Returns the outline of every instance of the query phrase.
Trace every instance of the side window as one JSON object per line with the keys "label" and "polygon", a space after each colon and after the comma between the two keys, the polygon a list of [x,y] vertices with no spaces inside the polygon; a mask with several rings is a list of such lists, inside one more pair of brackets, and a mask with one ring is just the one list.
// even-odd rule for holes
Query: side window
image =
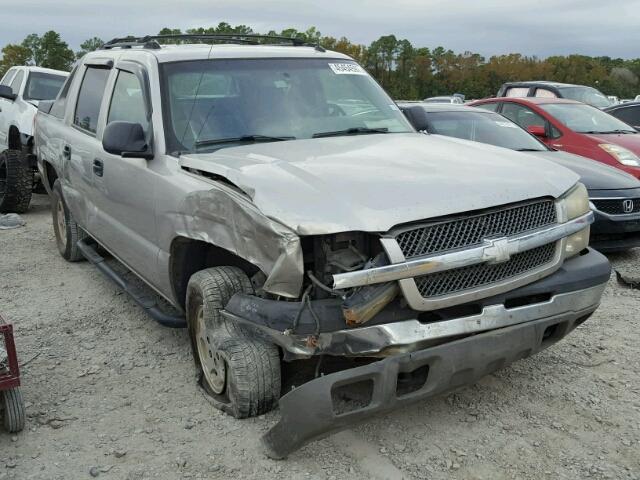
{"label": "side window", "polygon": [[9,86],[15,74],[15,70],[13,69],[8,70],[0,82],[0,85]]}
{"label": "side window", "polygon": [[63,118],[65,111],[66,107],[66,103],[68,92],[77,72],[77,67],[74,67],[68,78],[67,78],[60,91],[50,111],[50,114],[58,118]]}
{"label": "side window", "polygon": [[547,123],[544,118],[528,108],[518,104],[509,102],[504,102],[501,114],[526,129],[528,126],[541,126],[546,128]]}
{"label": "side window", "polygon": [[507,89],[505,96],[508,97],[514,98],[527,97],[529,92],[529,87],[511,87]]}
{"label": "side window", "polygon": [[11,88],[14,94],[18,94],[24,78],[24,71],[21,70],[16,74],[10,85]]}
{"label": "side window", "polygon": [[124,121],[141,124],[146,133],[148,129],[148,122],[146,116],[146,108],[142,88],[138,79],[135,75],[126,71],[120,70],[114,88],[109,111],[107,122],[118,121]]}
{"label": "side window", "polygon": [[103,68],[87,67],[78,95],[73,123],[79,127],[91,133],[96,133],[97,125],[100,112],[100,108],[110,70]]}
{"label": "side window", "polygon": [[541,88],[537,88],[535,92],[535,97],[544,98],[557,98],[557,95],[553,92],[549,90]]}
{"label": "side window", "polygon": [[640,126],[640,107],[625,107],[627,108],[622,108],[610,113],[615,117],[628,124],[635,127]]}
{"label": "side window", "polygon": [[477,105],[474,107],[488,110],[493,112],[497,112],[499,105],[499,103],[495,102],[493,103],[488,103]]}

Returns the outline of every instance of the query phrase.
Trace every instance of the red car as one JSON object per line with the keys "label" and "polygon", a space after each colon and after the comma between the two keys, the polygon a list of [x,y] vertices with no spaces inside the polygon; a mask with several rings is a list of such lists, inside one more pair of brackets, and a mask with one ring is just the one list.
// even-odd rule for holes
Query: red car
{"label": "red car", "polygon": [[500,113],[538,137],[551,148],[583,156],[621,169],[640,179],[640,133],[632,127],[599,109],[576,101],[556,98],[493,98],[474,102],[469,105],[486,109]]}

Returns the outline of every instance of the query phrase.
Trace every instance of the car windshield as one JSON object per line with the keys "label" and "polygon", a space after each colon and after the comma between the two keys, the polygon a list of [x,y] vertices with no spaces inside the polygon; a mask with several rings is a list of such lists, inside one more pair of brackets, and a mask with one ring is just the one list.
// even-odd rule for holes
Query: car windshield
{"label": "car windshield", "polygon": [[558,89],[561,93],[563,98],[574,100],[594,106],[598,108],[604,108],[611,105],[611,101],[602,93],[595,88],[583,86],[578,86],[574,87],[559,87]]}
{"label": "car windshield", "polygon": [[568,128],[578,133],[594,133],[598,134],[613,133],[625,133],[632,134],[637,132],[630,126],[611,115],[589,105],[568,103],[552,103],[550,104],[541,104],[540,107],[554,117]]}
{"label": "car windshield", "polygon": [[520,127],[506,118],[496,113],[484,112],[463,111],[456,112],[450,111],[428,113],[429,132],[442,135],[480,142],[519,151],[548,151],[547,147]]}
{"label": "car windshield", "polygon": [[28,82],[25,88],[23,98],[26,100],[54,100],[66,79],[66,76],[39,72],[31,72],[29,76]]}
{"label": "car windshield", "polygon": [[374,80],[356,62],[340,59],[269,59],[206,60],[169,63],[162,65],[163,95],[167,151],[174,153],[210,151],[226,147],[255,142],[276,141],[332,136],[411,132],[412,128],[394,103]]}

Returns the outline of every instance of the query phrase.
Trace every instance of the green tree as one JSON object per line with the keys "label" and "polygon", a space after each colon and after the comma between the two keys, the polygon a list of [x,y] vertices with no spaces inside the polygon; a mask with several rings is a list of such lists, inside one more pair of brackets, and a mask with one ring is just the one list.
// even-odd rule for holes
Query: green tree
{"label": "green tree", "polygon": [[80,44],[80,51],[76,52],[76,58],[79,59],[83,57],[87,53],[100,49],[104,45],[104,41],[97,37],[93,37],[86,40]]}
{"label": "green tree", "polygon": [[8,69],[14,66],[25,65],[31,61],[32,53],[30,49],[22,45],[12,44],[7,44],[2,49],[2,58],[0,61],[0,78],[4,75]]}
{"label": "green tree", "polygon": [[50,30],[41,37],[34,33],[27,36],[22,43],[22,46],[29,49],[32,53],[31,60],[36,66],[69,71],[75,59],[75,53],[69,48],[67,43],[62,40],[57,32]]}

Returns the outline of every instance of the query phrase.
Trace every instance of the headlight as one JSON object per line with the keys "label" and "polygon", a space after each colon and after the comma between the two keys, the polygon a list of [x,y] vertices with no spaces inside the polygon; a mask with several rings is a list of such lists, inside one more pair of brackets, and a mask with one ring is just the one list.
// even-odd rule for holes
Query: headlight
{"label": "headlight", "polygon": [[587,190],[582,183],[577,183],[569,192],[564,195],[564,200],[567,216],[567,221],[581,216],[590,211],[589,199]]}
{"label": "headlight", "polygon": [[624,165],[631,166],[640,166],[640,158],[632,152],[625,148],[618,145],[610,144],[599,144],[599,147],[608,153],[612,156],[619,162]]}
{"label": "headlight", "polygon": [[565,249],[566,258],[576,255],[587,247],[589,243],[590,229],[589,225],[587,227],[572,235],[568,237],[566,242]]}
{"label": "headlight", "polygon": [[[591,211],[587,190],[583,184],[579,183],[574,187],[563,197],[565,209],[567,216],[567,221],[579,217]],[[587,247],[589,242],[590,227],[588,226],[566,238],[565,250],[566,258],[572,257]]]}

